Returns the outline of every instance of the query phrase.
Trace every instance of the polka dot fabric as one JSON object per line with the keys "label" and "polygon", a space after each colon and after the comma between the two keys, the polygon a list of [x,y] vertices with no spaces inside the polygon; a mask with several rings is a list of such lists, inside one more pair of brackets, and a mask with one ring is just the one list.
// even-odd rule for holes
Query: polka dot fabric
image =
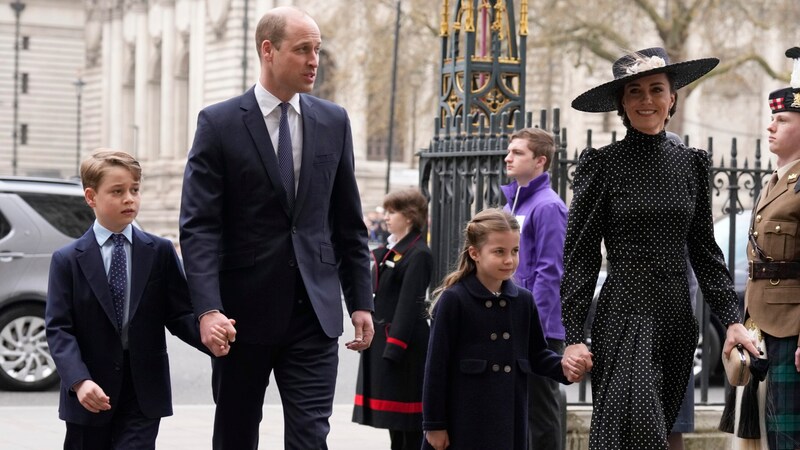
{"label": "polka dot fabric", "polygon": [[673,143],[664,134],[647,135],[630,128],[624,140],[599,149],[587,149],[581,156],[575,175],[573,200],[569,211],[561,295],[568,344],[584,342],[584,327],[601,263],[600,243],[604,240],[607,251],[608,276],[601,291],[592,330],[592,347],[594,366],[592,373],[593,414],[590,435],[590,449],[667,449],[666,437],[674,422],[687,385],[698,334],[698,326],[691,307],[686,274],[686,248],[706,300],[725,326],[739,321],[737,298],[721,252],[714,240],[709,187],[709,158],[705,152]]}
{"label": "polka dot fabric", "polygon": [[125,249],[124,245],[125,239],[125,235],[116,233],[112,235],[114,246],[108,277],[109,285],[112,297],[118,329],[122,329],[122,325],[124,313],[125,292],[127,284],[127,273]]}

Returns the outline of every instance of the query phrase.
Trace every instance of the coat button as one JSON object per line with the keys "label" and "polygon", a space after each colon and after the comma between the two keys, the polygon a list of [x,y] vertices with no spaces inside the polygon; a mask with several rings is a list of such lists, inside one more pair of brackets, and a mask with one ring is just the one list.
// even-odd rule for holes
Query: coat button
{"label": "coat button", "polygon": [[502,334],[504,340],[506,340],[510,339],[510,333],[506,332],[504,332],[503,335]]}
{"label": "coat button", "polygon": [[289,267],[294,267],[296,266],[296,262],[294,258],[291,258],[288,262]]}
{"label": "coat button", "polygon": [[757,238],[759,234],[758,231],[754,231],[752,234],[754,238]]}
{"label": "coat button", "polygon": [[505,373],[510,373],[511,371],[511,367],[509,365],[505,365],[503,369]]}
{"label": "coat button", "polygon": [[506,307],[507,303],[508,302],[504,299],[501,299],[499,302],[499,306],[502,307]]}
{"label": "coat button", "polygon": [[759,223],[762,221],[762,217],[760,214],[756,216],[756,222],[760,222]]}
{"label": "coat button", "polygon": [[493,306],[493,302],[491,300],[487,300],[485,303],[486,308],[491,308]]}
{"label": "coat button", "polygon": [[776,225],[775,227],[775,231],[779,233],[780,233],[781,229],[781,226],[780,225]]}
{"label": "coat button", "polygon": [[751,249],[751,253],[754,257],[756,254],[756,253],[754,249]]}
{"label": "coat button", "polygon": [[498,337],[496,333],[491,333],[490,335],[490,339],[493,341],[497,340],[497,336]]}
{"label": "coat button", "polygon": [[500,368],[499,364],[493,364],[492,367],[492,371],[495,372],[499,372]]}
{"label": "coat button", "polygon": [[297,229],[296,226],[293,226],[291,229],[292,234],[296,234],[297,233]]}

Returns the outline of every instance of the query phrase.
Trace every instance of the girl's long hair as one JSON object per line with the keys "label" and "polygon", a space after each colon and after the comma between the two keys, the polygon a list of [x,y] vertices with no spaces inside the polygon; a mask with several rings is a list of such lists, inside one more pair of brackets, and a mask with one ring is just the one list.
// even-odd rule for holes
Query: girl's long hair
{"label": "girl's long hair", "polygon": [[429,310],[431,314],[439,298],[444,291],[476,270],[476,264],[469,254],[469,248],[473,247],[479,250],[488,239],[489,234],[496,232],[520,231],[520,227],[515,217],[510,213],[499,208],[490,208],[477,213],[467,224],[464,230],[464,243],[457,262],[457,268],[446,276],[440,286],[435,289],[432,294],[432,300]]}

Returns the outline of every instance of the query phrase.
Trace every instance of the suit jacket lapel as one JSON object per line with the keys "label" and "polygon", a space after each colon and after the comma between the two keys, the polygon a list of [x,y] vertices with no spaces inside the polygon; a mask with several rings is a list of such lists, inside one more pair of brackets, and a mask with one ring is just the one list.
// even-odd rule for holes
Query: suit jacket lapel
{"label": "suit jacket lapel", "polygon": [[318,123],[317,118],[317,112],[314,107],[314,98],[300,94],[301,114],[301,118],[303,122],[303,139],[302,160],[295,206],[295,215],[301,209],[307,196],[313,171],[313,164],[316,146],[315,147],[316,128]]}
{"label": "suit jacket lapel", "polygon": [[279,199],[286,213],[289,214],[289,207],[286,192],[281,182],[276,152],[271,142],[270,137],[264,119],[255,97],[254,88],[251,88],[243,95],[240,107],[243,111],[243,120],[244,124],[252,138],[265,169],[274,189],[282,193]]}
{"label": "suit jacket lapel", "polygon": [[134,227],[131,259],[132,263],[131,273],[130,288],[129,321],[133,318],[140,302],[151,272],[152,267],[155,256],[154,242],[145,234]]}
{"label": "suit jacket lapel", "polygon": [[116,327],[117,322],[106,273],[101,254],[94,232],[91,228],[89,231],[80,238],[75,248],[79,253],[76,258],[77,262],[102,308],[106,314],[110,322]]}

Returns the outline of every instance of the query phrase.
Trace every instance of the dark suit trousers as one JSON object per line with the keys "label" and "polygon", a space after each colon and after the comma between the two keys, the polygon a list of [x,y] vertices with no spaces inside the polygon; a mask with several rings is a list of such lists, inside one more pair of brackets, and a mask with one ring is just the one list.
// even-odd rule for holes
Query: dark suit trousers
{"label": "dark suit trousers", "polygon": [[[560,384],[552,379],[534,374],[529,376],[528,409],[528,449],[533,450],[563,450],[566,437],[566,427],[562,415],[562,409],[566,407],[560,392]],[[564,342],[559,340],[547,339],[548,348],[560,354],[564,352]]]}
{"label": "dark suit trousers", "polygon": [[64,445],[64,450],[140,450],[155,449],[155,445],[160,423],[160,418],[151,419],[144,416],[139,407],[137,396],[131,379],[129,358],[126,351],[123,366],[123,381],[119,399],[110,398],[116,409],[110,423],[103,426],[85,426],[67,422],[66,426],[67,430]]}
{"label": "dark suit trousers", "polygon": [[285,427],[284,432],[285,450],[327,449],[326,438],[330,430],[329,419],[331,415],[338,364],[338,339],[326,337],[308,299],[295,300],[291,322],[282,343],[275,345],[260,345],[235,342],[228,355],[213,360],[212,386],[217,406],[214,425],[213,448],[217,450],[236,450],[257,449],[265,393],[271,371],[275,371],[275,379],[282,399]]}

